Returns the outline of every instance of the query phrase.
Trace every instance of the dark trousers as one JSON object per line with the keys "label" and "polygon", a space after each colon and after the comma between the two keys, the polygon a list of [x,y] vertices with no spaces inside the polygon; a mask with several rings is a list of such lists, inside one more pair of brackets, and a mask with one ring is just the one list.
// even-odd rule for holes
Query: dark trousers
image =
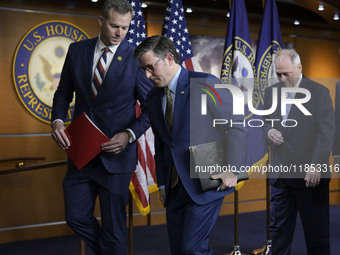
{"label": "dark trousers", "polygon": [[[69,166],[63,182],[66,220],[68,224],[85,242],[96,254],[105,255],[127,255],[127,229],[126,208],[129,197],[129,193],[128,189],[131,178],[131,174],[111,174],[106,171],[98,156],[81,170],[77,170],[75,167]],[[101,226],[93,214],[97,196],[99,196],[101,216]]]}
{"label": "dark trousers", "polygon": [[168,205],[166,209],[167,226],[171,252],[172,255],[210,255],[214,254],[209,244],[209,237],[218,217],[221,206],[222,206],[223,198],[211,202],[203,205],[198,205],[191,200],[181,182],[180,180],[177,185],[170,191],[168,199]]}
{"label": "dark trousers", "polygon": [[[330,233],[329,228],[329,184],[319,186],[315,188],[291,188],[284,179],[279,179],[276,183],[271,186],[271,218],[270,229],[272,242],[271,253],[273,255],[284,255],[291,254],[291,248],[297,219],[297,212],[300,215],[305,237],[308,255],[330,255],[330,244],[329,237]],[[293,250],[292,254],[295,254]]]}

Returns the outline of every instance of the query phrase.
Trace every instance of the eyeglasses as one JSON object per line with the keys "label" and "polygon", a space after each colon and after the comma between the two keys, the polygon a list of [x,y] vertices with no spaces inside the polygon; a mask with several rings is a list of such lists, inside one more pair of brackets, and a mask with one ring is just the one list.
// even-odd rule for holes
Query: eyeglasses
{"label": "eyeglasses", "polygon": [[165,54],[152,64],[150,65],[145,66],[147,67],[139,67],[144,71],[152,72],[154,71],[154,67],[157,63],[165,58],[166,54]]}

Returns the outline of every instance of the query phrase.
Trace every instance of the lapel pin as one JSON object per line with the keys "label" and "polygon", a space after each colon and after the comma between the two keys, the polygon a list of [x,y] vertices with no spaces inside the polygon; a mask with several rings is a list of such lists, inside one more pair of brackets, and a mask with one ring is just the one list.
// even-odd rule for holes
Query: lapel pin
{"label": "lapel pin", "polygon": [[180,91],[180,94],[185,94],[185,91]]}
{"label": "lapel pin", "polygon": [[117,58],[118,61],[121,61],[122,59],[121,55],[120,57],[119,55]]}

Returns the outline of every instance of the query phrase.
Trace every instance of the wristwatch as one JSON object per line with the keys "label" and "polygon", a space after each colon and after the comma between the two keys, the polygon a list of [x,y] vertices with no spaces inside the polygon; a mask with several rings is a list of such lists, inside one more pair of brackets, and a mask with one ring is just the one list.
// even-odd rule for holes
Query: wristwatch
{"label": "wristwatch", "polygon": [[130,131],[128,130],[124,130],[125,134],[126,132],[129,138],[128,142],[131,143],[133,142],[133,137]]}

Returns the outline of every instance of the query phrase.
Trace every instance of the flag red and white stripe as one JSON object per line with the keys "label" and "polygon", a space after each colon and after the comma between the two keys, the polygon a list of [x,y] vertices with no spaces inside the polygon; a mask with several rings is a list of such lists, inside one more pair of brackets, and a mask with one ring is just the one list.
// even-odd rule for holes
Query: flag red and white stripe
{"label": "flag red and white stripe", "polygon": [[[154,158],[154,136],[150,127],[137,141],[138,153],[138,164],[135,171],[133,173],[129,188],[134,199],[141,214],[146,216],[150,211],[149,194],[159,189],[157,187]],[[128,42],[135,47],[139,45],[146,37],[146,32],[140,1],[138,0],[129,0],[134,10],[134,16],[132,20],[126,37]],[[140,115],[141,109],[138,102],[136,105],[136,115]]]}

